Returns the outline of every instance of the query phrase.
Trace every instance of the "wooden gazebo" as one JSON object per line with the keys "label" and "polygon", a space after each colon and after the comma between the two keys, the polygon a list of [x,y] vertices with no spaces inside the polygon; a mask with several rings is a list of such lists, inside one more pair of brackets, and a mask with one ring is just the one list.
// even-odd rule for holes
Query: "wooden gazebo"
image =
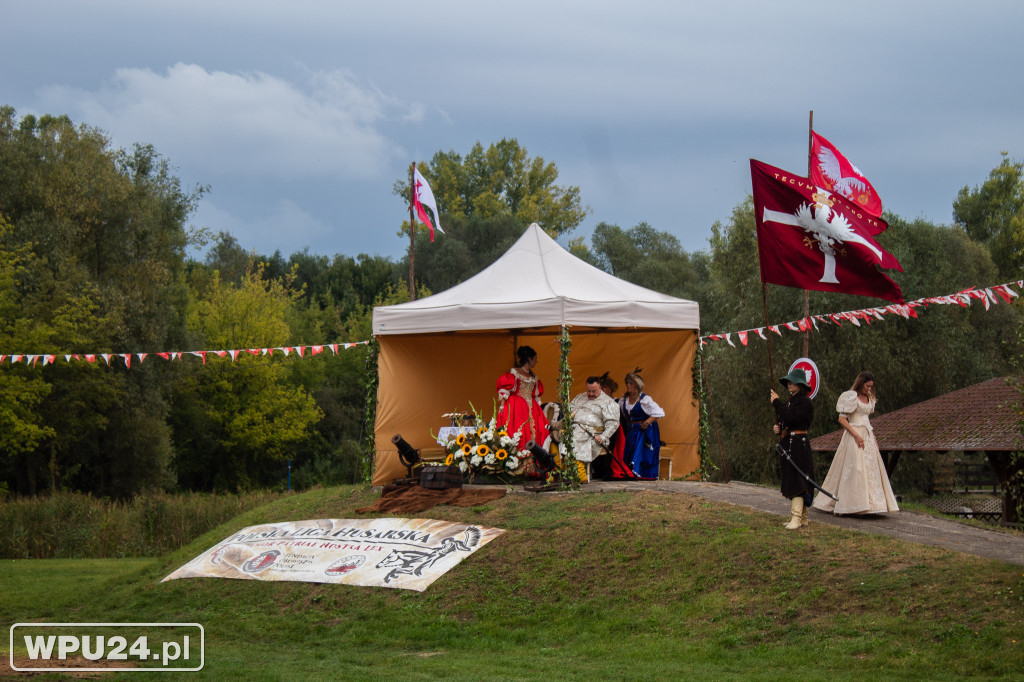
{"label": "wooden gazebo", "polygon": [[[887,472],[891,475],[902,453],[915,451],[985,453],[1000,484],[1005,485],[1012,473],[1010,460],[1012,453],[1024,450],[1024,442],[1018,410],[1022,399],[1019,383],[1021,378],[995,378],[888,413],[872,417],[871,422]],[[841,429],[813,439],[810,444],[815,451],[836,451],[843,432]],[[1014,521],[1009,492],[1004,494],[1002,518],[1004,522]]]}

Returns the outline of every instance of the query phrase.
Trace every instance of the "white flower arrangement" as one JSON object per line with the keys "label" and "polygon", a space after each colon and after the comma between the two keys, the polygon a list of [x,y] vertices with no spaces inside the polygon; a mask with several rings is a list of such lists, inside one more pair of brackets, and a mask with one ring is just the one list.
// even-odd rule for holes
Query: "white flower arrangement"
{"label": "white flower arrangement", "polygon": [[[447,456],[445,462],[449,465],[457,465],[462,473],[469,476],[470,481],[478,473],[518,475],[524,455],[517,449],[522,434],[509,435],[502,426],[497,425],[496,420],[492,418],[489,422],[473,431],[465,432],[452,435],[446,443]],[[474,409],[477,424],[484,422]]]}

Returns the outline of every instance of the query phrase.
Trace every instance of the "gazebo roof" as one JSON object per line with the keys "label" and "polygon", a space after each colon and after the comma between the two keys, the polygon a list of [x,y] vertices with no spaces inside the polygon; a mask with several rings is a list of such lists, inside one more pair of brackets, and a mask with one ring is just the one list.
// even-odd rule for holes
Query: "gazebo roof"
{"label": "gazebo roof", "polygon": [[[1002,376],[961,389],[888,413],[870,418],[880,451],[1015,451],[1024,447],[1017,405],[1021,402],[1021,391]],[[815,451],[833,451],[837,449],[843,429],[812,439],[811,446]]]}

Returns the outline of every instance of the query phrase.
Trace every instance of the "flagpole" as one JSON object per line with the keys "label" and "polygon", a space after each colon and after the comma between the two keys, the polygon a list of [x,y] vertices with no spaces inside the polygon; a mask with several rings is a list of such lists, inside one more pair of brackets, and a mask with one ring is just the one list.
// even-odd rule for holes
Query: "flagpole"
{"label": "flagpole", "polygon": [[765,336],[767,348],[769,371],[770,375],[769,380],[770,387],[774,388],[775,376],[771,346],[771,331],[768,320],[767,303],[766,299],[767,286],[763,274],[763,267],[761,273],[762,295],[763,309],[765,324]]}
{"label": "flagpole", "polygon": [[[771,331],[768,319],[767,302],[767,285],[764,274],[763,260],[760,255],[760,244],[758,244],[758,261],[761,284],[763,311],[765,326],[765,337],[767,349],[769,372],[769,384],[770,388],[774,389],[775,381],[775,374],[772,355],[771,344]],[[757,217],[755,213],[755,235],[757,232]]]}
{"label": "flagpole", "polygon": [[415,161],[410,165],[410,202],[409,206],[410,222],[410,240],[409,263],[409,281],[410,301],[415,301],[414,269],[414,248],[416,228],[416,222],[414,214],[415,196],[415,180],[414,176],[415,166]]}
{"label": "flagpole", "polygon": [[[812,172],[813,128],[813,110],[810,110],[809,117],[808,147],[807,176],[810,179]],[[803,357],[809,357],[810,324],[804,331],[803,348]],[[803,316],[804,320],[808,320],[810,311],[809,300],[809,291],[804,289],[804,305]]]}

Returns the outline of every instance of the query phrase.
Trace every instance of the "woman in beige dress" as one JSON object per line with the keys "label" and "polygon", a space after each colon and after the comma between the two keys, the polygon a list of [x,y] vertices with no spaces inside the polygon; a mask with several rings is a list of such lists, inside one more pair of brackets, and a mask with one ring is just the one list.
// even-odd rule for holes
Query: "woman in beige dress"
{"label": "woman in beige dress", "polygon": [[839,421],[844,431],[831,466],[821,487],[832,492],[838,497],[838,502],[820,493],[814,498],[813,507],[820,510],[832,512],[838,515],[849,514],[874,514],[894,512],[899,510],[868,418],[875,408],[874,378],[870,372],[860,372],[851,390],[842,394],[837,403]]}

